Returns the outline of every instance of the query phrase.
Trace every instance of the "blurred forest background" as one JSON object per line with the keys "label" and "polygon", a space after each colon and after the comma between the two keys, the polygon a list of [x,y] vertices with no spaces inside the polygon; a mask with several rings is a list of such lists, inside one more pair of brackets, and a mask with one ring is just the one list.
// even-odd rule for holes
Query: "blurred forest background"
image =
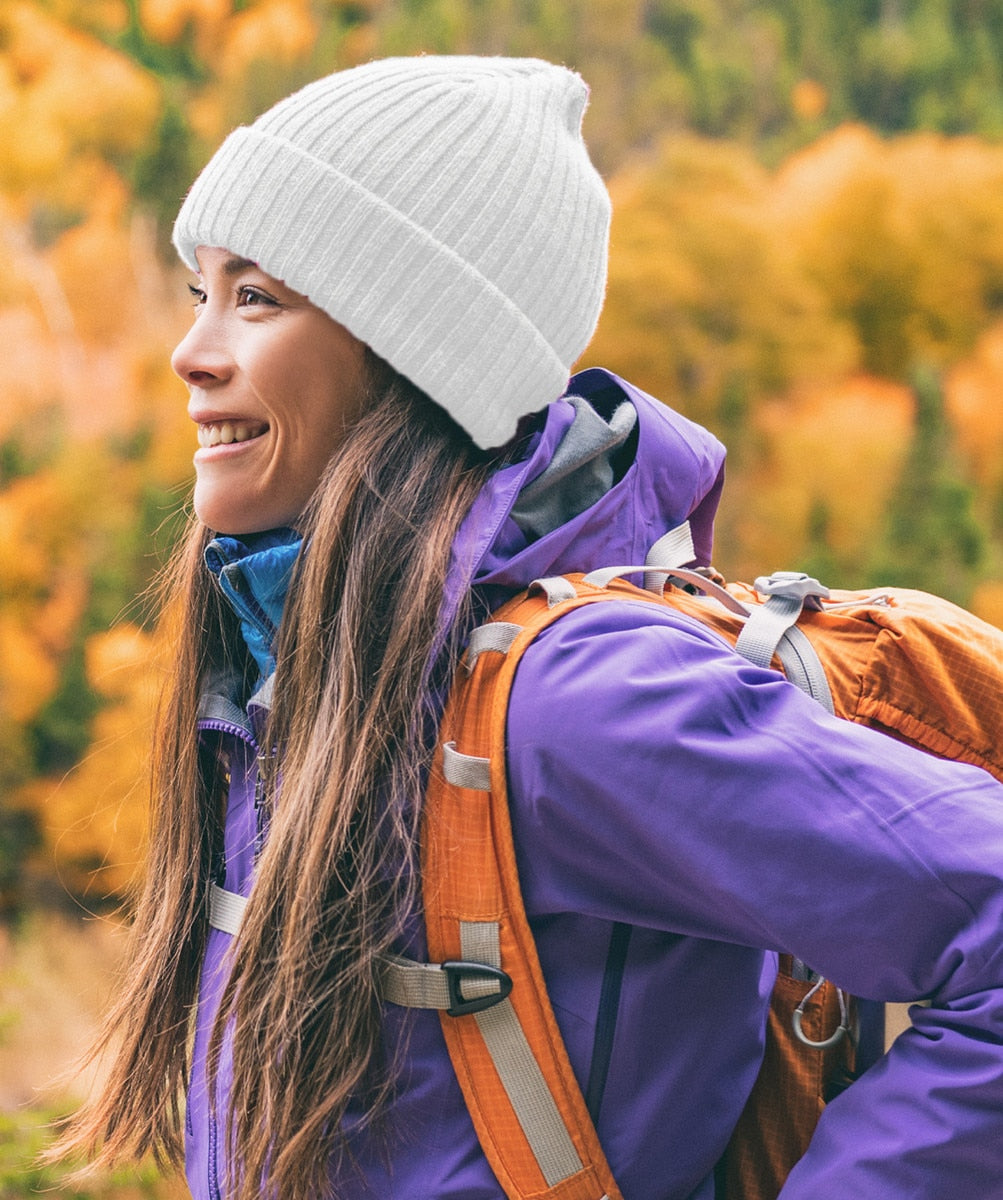
{"label": "blurred forest background", "polygon": [[[1003,625],[1003,0],[0,0],[0,428],[0,1200],[54,1181],[26,1164],[63,1096],[53,1077],[79,1047],[109,986],[121,932],[113,916],[141,859],[147,732],[161,674],[156,609],[143,595],[184,519],[194,441],[167,354],[188,323],[184,281],[169,245],[169,227],[185,189],[224,134],[309,78],[380,55],[421,51],[535,54],[577,67],[594,88],[585,134],[616,201],[608,308],[584,363],[609,366],[715,430],[729,445],[729,481],[718,533],[717,565],[733,579],[780,567],[806,569],[841,587],[891,583],[934,589]],[[64,1195],[167,1195],[171,1189],[148,1172]]]}

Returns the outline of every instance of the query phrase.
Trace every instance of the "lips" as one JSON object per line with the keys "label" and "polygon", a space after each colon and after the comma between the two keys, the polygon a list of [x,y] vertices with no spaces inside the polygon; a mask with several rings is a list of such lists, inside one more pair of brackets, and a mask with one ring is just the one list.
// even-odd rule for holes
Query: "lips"
{"label": "lips", "polygon": [[199,423],[197,434],[198,445],[202,448],[210,448],[218,446],[246,442],[261,436],[266,432],[268,425],[260,422],[236,420],[236,419]]}

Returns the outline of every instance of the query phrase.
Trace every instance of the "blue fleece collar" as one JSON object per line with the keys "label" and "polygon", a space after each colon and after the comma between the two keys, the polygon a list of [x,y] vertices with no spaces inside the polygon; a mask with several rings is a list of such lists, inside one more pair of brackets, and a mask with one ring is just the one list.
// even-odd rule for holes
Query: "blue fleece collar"
{"label": "blue fleece collar", "polygon": [[274,646],[283,611],[291,573],[301,545],[301,539],[294,529],[283,528],[242,537],[218,536],[207,546],[204,557],[207,567],[217,578],[221,589],[237,615],[245,642],[261,673],[262,679],[267,679],[275,669]]}

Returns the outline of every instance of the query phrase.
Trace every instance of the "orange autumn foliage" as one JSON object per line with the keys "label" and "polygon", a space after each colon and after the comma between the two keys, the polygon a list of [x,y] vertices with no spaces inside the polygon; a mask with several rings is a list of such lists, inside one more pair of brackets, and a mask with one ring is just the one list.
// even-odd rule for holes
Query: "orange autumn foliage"
{"label": "orange autumn foliage", "polygon": [[262,0],[258,4],[235,15],[229,24],[222,45],[221,74],[227,78],[243,78],[257,64],[265,61],[289,64],[303,60],[309,53],[318,35],[318,26],[307,0]]}
{"label": "orange autumn foliage", "polygon": [[150,134],[160,103],[159,87],[152,77],[91,34],[64,24],[27,0],[9,0],[0,11],[0,111],[0,186],[8,196],[52,197],[67,205],[87,204],[87,164],[135,151]]}
{"label": "orange autumn foliage", "polygon": [[861,553],[876,529],[906,458],[912,426],[914,400],[909,387],[871,376],[856,375],[828,385],[802,389],[763,403],[756,412],[753,424],[766,449],[745,490],[746,502],[738,523],[738,540],[744,576],[796,562],[806,551],[805,535],[814,507],[824,505],[827,513],[829,545],[836,554],[848,558]]}
{"label": "orange autumn foliage", "polygon": [[230,0],[139,0],[139,14],[141,23],[146,32],[158,42],[167,45],[177,42],[191,26],[199,39],[199,50],[204,57],[215,45],[221,29],[231,15],[233,6]]}
{"label": "orange autumn foliage", "polygon": [[1003,322],[997,322],[981,335],[971,356],[955,364],[946,378],[945,387],[947,410],[958,434],[959,447],[980,486],[988,491],[999,490],[1003,484]]}
{"label": "orange autumn foliage", "polygon": [[[944,377],[945,406],[969,481],[976,486],[991,548],[971,603],[992,620],[1003,620],[1003,546],[990,514],[1003,488],[1003,208],[1003,147],[984,140],[913,134],[889,139],[848,123],[767,167],[746,143],[697,137],[659,120],[660,106],[684,103],[687,83],[641,34],[650,5],[623,0],[569,10],[551,6],[534,42],[518,5],[437,4],[424,26],[392,0],[136,0],[7,0],[0,10],[0,237],[6,270],[0,320],[0,734],[20,765],[0,803],[28,805],[43,823],[49,857],[71,889],[117,892],[125,885],[141,846],[146,736],[157,683],[152,626],[140,626],[133,598],[154,571],[154,531],[175,515],[191,474],[192,434],[167,356],[188,322],[184,282],[134,178],[146,155],[148,190],[184,142],[178,173],[161,184],[170,201],[225,132],[309,76],[381,53],[450,48],[543,53],[579,63],[595,89],[585,128],[609,177],[615,208],[608,301],[596,337],[583,362],[607,365],[721,433],[732,450],[717,547],[719,564],[734,576],[799,565],[823,513],[827,548],[843,562],[862,562],[882,524],[914,433],[913,369],[931,366]],[[91,704],[79,747],[55,746],[58,769],[28,770],[41,721],[72,692],[76,669]],[[838,107],[838,94],[810,77],[789,76],[784,100],[807,129]],[[158,57],[181,66],[170,78],[151,69]]]}
{"label": "orange autumn foliage", "polygon": [[586,361],[606,364],[699,419],[713,421],[718,400],[728,387],[737,386],[754,398],[815,378],[837,378],[856,367],[858,351],[850,331],[831,320],[824,292],[810,278],[772,212],[772,177],[741,147],[679,135],[663,140],[655,157],[632,165],[611,182],[614,215],[608,301]]}
{"label": "orange autumn foliage", "polygon": [[37,813],[63,884],[73,893],[92,896],[122,895],[135,880],[141,859],[146,831],[144,788],[147,780],[152,718],[159,682],[155,639],[131,624],[124,624],[88,639],[86,660],[88,682],[106,702],[94,721],[92,746],[80,764],[60,779],[39,779],[24,789],[21,800]]}

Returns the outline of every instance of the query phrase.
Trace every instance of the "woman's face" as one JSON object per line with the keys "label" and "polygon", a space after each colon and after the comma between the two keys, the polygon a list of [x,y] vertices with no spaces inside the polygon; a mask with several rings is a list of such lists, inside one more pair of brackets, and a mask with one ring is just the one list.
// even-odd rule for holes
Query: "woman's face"
{"label": "woman's face", "polygon": [[198,427],[194,505],[199,519],[216,532],[239,535],[296,524],[331,455],[361,411],[366,394],[365,345],[308,300],[248,261],[219,248],[198,248],[199,284],[192,287],[197,318],[172,355],[172,367],[190,389],[189,415]]}

